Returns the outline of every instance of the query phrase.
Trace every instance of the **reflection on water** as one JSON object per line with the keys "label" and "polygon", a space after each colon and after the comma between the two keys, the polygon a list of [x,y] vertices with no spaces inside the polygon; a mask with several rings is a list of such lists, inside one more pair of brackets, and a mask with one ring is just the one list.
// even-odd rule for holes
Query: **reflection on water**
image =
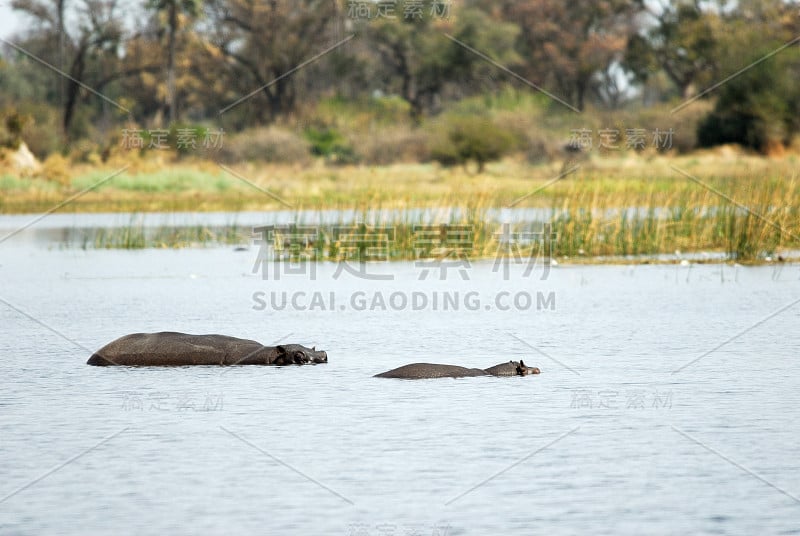
{"label": "reflection on water", "polygon": [[[800,419],[800,375],[797,363],[800,267],[660,266],[555,266],[544,281],[512,269],[506,281],[490,262],[472,264],[465,279],[453,272],[442,282],[435,274],[420,281],[420,268],[409,262],[375,266],[388,280],[362,279],[321,262],[312,281],[308,272],[265,280],[253,272],[255,252],[235,252],[231,249],[115,251],[54,250],[5,244],[0,259],[0,349],[0,520],[2,534],[225,534],[238,532],[322,534],[670,534],[675,533],[788,534],[800,527],[800,448],[794,423]],[[319,366],[155,369],[96,368],[83,365],[92,351],[124,333],[170,329],[197,333],[216,332],[272,342],[287,340],[327,349],[331,363]],[[415,360],[483,367],[519,357],[543,370],[540,376],[408,382],[371,378],[375,374]],[[356,293],[477,293],[482,307],[451,309],[346,306]],[[256,292],[333,293],[343,309],[256,308]],[[554,293],[554,307],[497,309],[492,300],[502,292]]]}
{"label": "reflection on water", "polygon": [[[354,209],[344,210],[244,212],[105,213],[51,214],[44,217],[37,215],[0,215],[0,241],[21,244],[56,245],[78,247],[91,243],[100,231],[130,228],[140,229],[151,233],[159,230],[204,227],[219,233],[230,231],[241,231],[246,239],[252,227],[295,224],[327,226],[363,223],[374,225],[406,223],[426,225],[470,221],[470,213],[459,207],[435,208],[370,210],[366,212]],[[483,209],[479,216],[479,220],[498,223],[528,224],[540,229],[541,224],[567,214],[567,211],[544,208]],[[624,212],[626,218],[647,217],[651,210],[643,207],[604,211],[603,217],[614,218]],[[655,217],[667,217],[671,212],[667,209],[654,211]]]}

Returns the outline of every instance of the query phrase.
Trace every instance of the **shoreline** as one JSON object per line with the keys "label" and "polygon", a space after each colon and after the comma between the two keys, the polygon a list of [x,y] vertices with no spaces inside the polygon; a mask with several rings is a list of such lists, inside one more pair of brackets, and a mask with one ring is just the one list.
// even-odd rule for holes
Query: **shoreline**
{"label": "shoreline", "polygon": [[[510,233],[529,238],[519,243],[522,257],[538,246],[529,237],[550,223],[556,259],[598,259],[592,263],[630,262],[630,256],[650,256],[641,262],[654,263],[656,257],[677,251],[716,254],[723,252],[729,262],[761,262],[800,249],[800,183],[795,156],[772,159],[748,156],[694,153],[689,155],[604,157],[591,156],[571,175],[554,179],[563,163],[535,165],[511,159],[488,165],[483,174],[471,174],[462,169],[423,164],[381,166],[237,166],[235,171],[206,162],[162,163],[139,161],[124,173],[107,180],[106,169],[87,166],[70,168],[70,178],[61,182],[0,176],[0,227],[12,231],[42,217],[62,218],[61,232],[84,248],[184,247],[214,244],[250,244],[252,227],[272,225],[321,226],[351,226],[355,223],[394,228],[388,258],[413,259],[418,228],[447,225],[468,228],[473,236],[473,258],[490,258],[510,241],[498,237],[501,222],[511,224]],[[339,255],[334,250],[317,252],[326,257]],[[450,242],[426,246],[432,248],[450,247]],[[241,221],[237,214],[248,214],[251,220]],[[95,222],[81,226],[81,219]]]}

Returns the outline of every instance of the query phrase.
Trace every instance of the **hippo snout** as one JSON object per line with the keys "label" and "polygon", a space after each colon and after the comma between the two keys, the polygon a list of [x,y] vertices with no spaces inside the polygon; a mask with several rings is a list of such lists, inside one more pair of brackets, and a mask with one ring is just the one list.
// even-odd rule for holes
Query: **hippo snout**
{"label": "hippo snout", "polygon": [[310,364],[327,363],[328,359],[326,351],[318,350],[314,347],[310,348],[300,345],[292,344],[290,345],[280,345],[276,347],[277,353],[274,360],[275,364],[282,365],[297,365]]}

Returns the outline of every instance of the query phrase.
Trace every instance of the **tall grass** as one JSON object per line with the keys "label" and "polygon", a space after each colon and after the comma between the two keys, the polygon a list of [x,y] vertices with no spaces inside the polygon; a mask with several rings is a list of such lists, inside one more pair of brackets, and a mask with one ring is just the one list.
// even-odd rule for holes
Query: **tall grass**
{"label": "tall grass", "polygon": [[781,249],[800,248],[800,208],[796,203],[797,185],[795,180],[775,181],[765,179],[746,183],[740,181],[722,180],[715,183],[717,192],[731,191],[732,195],[723,195],[693,183],[685,184],[671,192],[639,192],[626,190],[600,195],[598,187],[593,191],[577,184],[550,209],[553,228],[558,234],[554,250],[560,255],[650,255],[675,252],[724,251],[730,259],[751,260],[772,254]]}
{"label": "tall grass", "polygon": [[[547,216],[538,221],[519,221],[510,225],[512,245],[503,241],[502,222],[486,204],[447,208],[444,218],[430,212],[413,214],[409,211],[386,211],[364,209],[349,217],[323,225],[314,225],[313,213],[300,214],[293,225],[281,227],[272,239],[273,252],[292,259],[342,260],[374,260],[378,258],[393,260],[456,256],[474,259],[495,257],[503,251],[523,256],[544,254],[544,224],[549,222],[553,235],[551,254],[556,257],[642,256],[642,261],[653,255],[678,252],[725,252],[729,260],[754,261],[784,250],[800,248],[800,212],[797,207],[778,208],[767,198],[745,209],[728,201],[712,206],[717,199],[707,191],[698,191],[690,195],[678,195],[669,207],[655,202],[632,209],[618,209],[625,196],[610,198],[592,197],[587,205],[581,196],[567,197],[547,210]],[[149,247],[186,247],[253,244],[252,229],[238,226],[212,227],[202,226],[148,229],[137,224],[120,228],[98,230],[83,242],[83,247],[135,249]],[[447,232],[464,229],[469,238],[466,244]],[[445,239],[420,242],[425,232]]]}
{"label": "tall grass", "polygon": [[[287,200],[298,213],[297,224],[314,223],[316,211],[337,209],[356,216],[337,223],[345,225],[352,220],[395,228],[391,258],[414,258],[415,226],[431,224],[467,225],[474,229],[473,257],[491,257],[500,245],[496,235],[503,207],[536,208],[541,216],[514,219],[516,231],[551,222],[556,236],[552,251],[558,256],[654,255],[663,253],[709,251],[725,252],[732,259],[751,260],[789,249],[800,249],[800,177],[795,159],[771,160],[742,156],[723,158],[704,153],[685,157],[620,158],[590,159],[577,172],[553,183],[560,167],[551,165],[531,166],[512,159],[488,166],[485,174],[471,174],[459,168],[446,169],[430,164],[411,164],[380,167],[352,166],[337,168],[315,165],[303,168],[294,166],[238,166],[235,172],[248,181],[243,181],[216,166],[194,168],[188,165],[160,172],[149,170],[121,175],[93,190],[81,191],[103,177],[95,169],[72,180],[70,188],[43,181],[0,180],[0,212],[45,211],[73,195],[65,209],[82,211],[245,210],[286,210],[274,196]],[[179,247],[187,245],[250,242],[249,230],[239,229],[231,235],[226,229],[162,229],[155,233],[132,224],[130,229],[104,230],[89,241],[86,247]],[[336,241],[328,238],[317,244],[323,259],[338,256]],[[670,168],[683,169],[698,180],[691,180]],[[420,216],[417,208],[428,208],[428,216]]]}
{"label": "tall grass", "polygon": [[67,244],[69,246],[78,246],[84,249],[128,249],[204,247],[247,243],[251,230],[233,226],[214,227],[202,226],[173,227],[163,226],[155,228],[148,228],[138,224],[132,224],[127,226],[116,228],[100,228],[81,233],[80,238]]}

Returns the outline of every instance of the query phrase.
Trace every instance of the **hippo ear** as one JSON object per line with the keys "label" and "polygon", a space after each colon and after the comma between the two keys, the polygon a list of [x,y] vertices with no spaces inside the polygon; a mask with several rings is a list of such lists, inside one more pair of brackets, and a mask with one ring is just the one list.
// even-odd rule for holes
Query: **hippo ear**
{"label": "hippo ear", "polygon": [[312,351],[316,351],[316,347],[314,346],[312,346]]}
{"label": "hippo ear", "polygon": [[525,362],[521,359],[519,363],[519,365],[521,368],[525,368],[527,366],[523,363]]}

